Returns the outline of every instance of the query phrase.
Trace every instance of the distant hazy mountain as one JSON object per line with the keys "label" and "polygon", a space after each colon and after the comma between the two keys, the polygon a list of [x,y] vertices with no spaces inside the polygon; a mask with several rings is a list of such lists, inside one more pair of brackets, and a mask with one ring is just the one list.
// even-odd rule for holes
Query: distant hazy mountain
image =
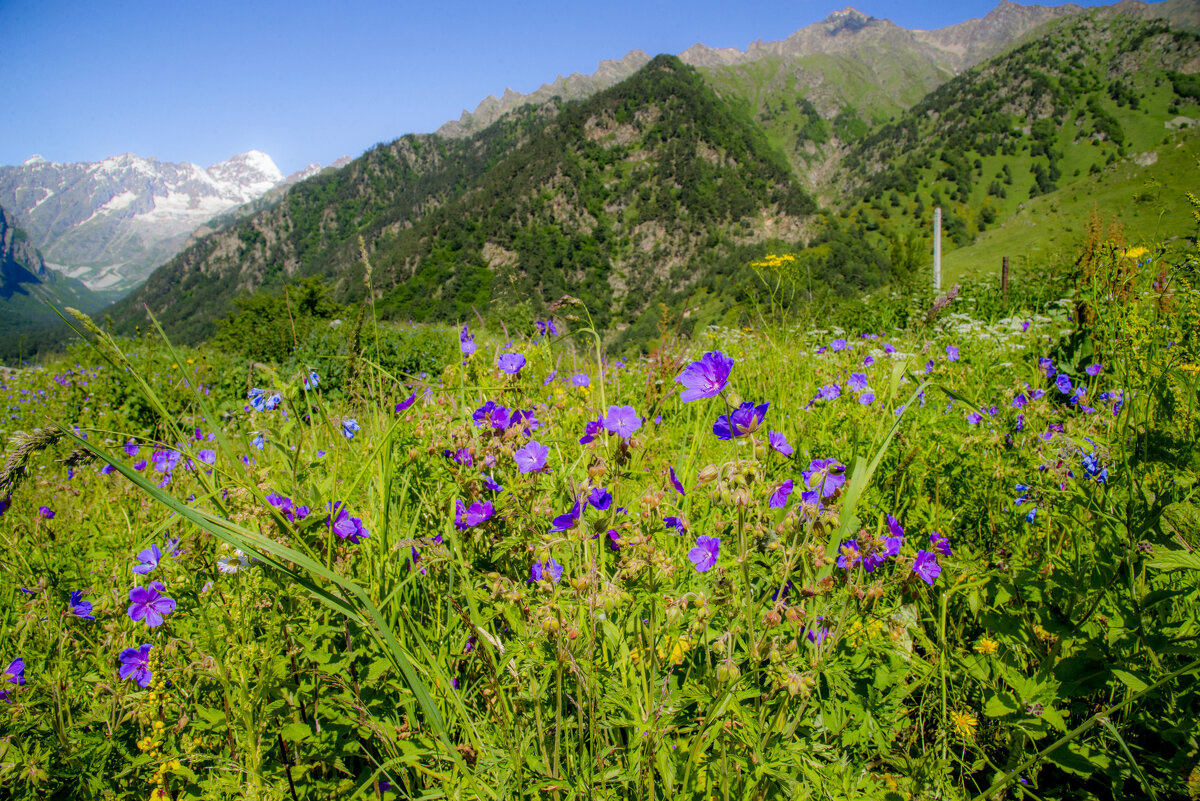
{"label": "distant hazy mountain", "polygon": [[149,273],[180,250],[197,227],[216,216],[262,196],[275,187],[294,183],[322,170],[318,164],[285,178],[268,154],[250,150],[207,168],[189,162],[171,163],[129,154],[114,156],[95,163],[53,163],[35,155],[19,166],[0,167],[0,202],[30,237],[52,267],[109,296],[121,294],[142,282]]}

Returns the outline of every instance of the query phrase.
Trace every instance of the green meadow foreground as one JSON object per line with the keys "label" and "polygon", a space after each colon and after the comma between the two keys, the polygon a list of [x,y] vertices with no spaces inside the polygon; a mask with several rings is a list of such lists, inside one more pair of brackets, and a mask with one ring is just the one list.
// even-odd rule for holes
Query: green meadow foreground
{"label": "green meadow foreground", "polygon": [[840,309],[779,316],[765,299],[755,325],[662,336],[649,356],[605,356],[585,307],[566,298],[524,331],[476,321],[455,329],[376,329],[368,311],[274,365],[170,346],[157,337],[117,341],[83,318],[91,344],[52,364],[2,374],[7,459],[0,474],[0,699],[0,796],[24,799],[358,799],[1199,798],[1200,516],[1196,500],[1200,308],[1194,247],[1163,249],[1100,247],[1057,284],[1028,273],[1008,296],[985,286],[913,301],[883,293]]}

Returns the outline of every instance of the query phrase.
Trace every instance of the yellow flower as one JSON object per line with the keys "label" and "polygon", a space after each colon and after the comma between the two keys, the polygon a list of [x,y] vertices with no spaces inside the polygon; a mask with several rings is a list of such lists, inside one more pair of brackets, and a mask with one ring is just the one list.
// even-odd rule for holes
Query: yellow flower
{"label": "yellow flower", "polygon": [[987,656],[996,654],[998,651],[998,643],[985,635],[974,645],[974,650],[979,654]]}
{"label": "yellow flower", "polygon": [[[671,647],[669,657],[669,661],[675,665],[681,665],[688,652],[692,648],[692,644],[689,638],[685,636],[680,636],[676,642]],[[659,658],[663,659],[668,658],[661,646],[658,649]]]}
{"label": "yellow flower", "polygon": [[973,739],[975,735],[975,731],[978,724],[978,719],[971,713],[967,711],[959,711],[951,713],[951,718],[954,726],[955,732],[965,739]]}
{"label": "yellow flower", "polygon": [[1142,246],[1138,246],[1127,250],[1125,256],[1131,259],[1137,260],[1149,253],[1148,249]]}

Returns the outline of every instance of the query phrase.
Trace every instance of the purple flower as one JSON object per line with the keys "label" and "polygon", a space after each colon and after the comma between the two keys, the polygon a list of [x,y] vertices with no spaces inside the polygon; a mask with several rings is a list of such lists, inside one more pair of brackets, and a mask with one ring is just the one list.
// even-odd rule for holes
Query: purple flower
{"label": "purple flower", "polygon": [[848,570],[862,562],[862,555],[856,539],[852,539],[839,546],[837,565],[840,569]]}
{"label": "purple flower", "polygon": [[663,521],[666,527],[674,529],[682,534],[686,529],[686,523],[682,518],[675,516],[668,516],[663,519]]}
{"label": "purple flower", "polygon": [[369,533],[365,528],[360,518],[350,516],[343,501],[339,501],[330,505],[331,514],[326,518],[326,525],[331,526],[333,531],[340,539],[347,540],[353,544],[357,544],[363,539],[368,537]]}
{"label": "purple flower", "polygon": [[197,457],[203,464],[212,465],[216,462],[216,455],[215,450],[209,449],[202,449],[197,453]]}
{"label": "purple flower", "polygon": [[476,351],[477,347],[472,334],[470,334],[468,325],[464,324],[460,334],[460,351],[464,357],[471,355]]}
{"label": "purple flower", "polygon": [[952,556],[952,551],[947,537],[936,531],[932,531],[930,537],[931,547],[940,554],[946,556]]}
{"label": "purple flower", "polygon": [[605,511],[611,506],[612,500],[612,495],[604,488],[598,487],[591,490],[589,494],[589,502],[592,507],[598,511]]}
{"label": "purple flower", "polygon": [[46,519],[53,519],[56,513],[47,506],[43,506],[39,507],[39,512],[40,516]]}
{"label": "purple flower", "polygon": [[768,431],[768,442],[770,447],[784,456],[788,456],[792,455],[794,451],[788,442],[784,434],[773,431]]}
{"label": "purple flower", "polygon": [[1064,373],[1060,373],[1057,378],[1055,384],[1059,391],[1064,394],[1070,394],[1072,390],[1072,384],[1068,375]]}
{"label": "purple flower", "polygon": [[70,597],[69,604],[70,610],[73,615],[82,619],[95,619],[92,614],[93,608],[92,602],[82,600],[83,592],[78,590],[72,592]]}
{"label": "purple flower", "polygon": [[123,447],[124,452],[128,458],[133,458],[139,453],[139,447],[134,442],[128,441]]}
{"label": "purple flower", "polygon": [[576,525],[582,513],[582,505],[581,501],[577,499],[571,511],[553,518],[551,527],[549,533],[558,533],[568,530]]}
{"label": "purple flower", "polygon": [[856,392],[860,392],[867,389],[869,385],[868,378],[865,373],[859,372],[854,372],[847,381],[847,387]]}
{"label": "purple flower", "polygon": [[815,397],[815,400],[828,401],[833,401],[840,397],[842,391],[840,385],[835,383],[828,385],[822,386]]}
{"label": "purple flower", "polygon": [[697,572],[706,572],[716,564],[719,553],[720,542],[719,538],[702,535],[697,538],[696,546],[689,551],[688,557],[695,566]]}
{"label": "purple flower", "polygon": [[176,608],[176,602],[172,599],[163,595],[165,587],[160,581],[153,581],[146,587],[138,586],[130,590],[128,596],[131,604],[126,612],[132,621],[144,621],[148,627],[156,627],[162,624],[165,616],[173,612]]}
{"label": "purple flower", "polygon": [[874,401],[876,397],[873,392],[868,391],[859,396],[858,401],[859,405],[871,405]]}
{"label": "purple flower", "polygon": [[577,387],[588,387],[590,382],[589,376],[585,373],[576,373],[570,380],[571,384]]}
{"label": "purple flower", "polygon": [[[0,675],[0,679],[19,686],[24,685],[26,682],[24,674],[25,666],[23,659],[18,658],[11,661],[10,663]],[[11,704],[11,698],[8,692],[4,690],[0,690],[0,699]]]}
{"label": "purple flower", "polygon": [[731,413],[719,417],[713,426],[713,432],[719,439],[728,440],[752,433],[758,430],[769,407],[769,402],[756,406],[751,402],[744,402],[739,408]]}
{"label": "purple flower", "polygon": [[412,406],[416,399],[416,394],[414,391],[407,399],[400,402],[395,405],[395,412],[398,414],[403,412]]}
{"label": "purple flower", "polygon": [[558,563],[552,557],[543,562],[534,562],[531,568],[531,577],[528,582],[539,582],[547,579],[553,583],[558,583],[561,577],[563,570],[563,566]]}
{"label": "purple flower", "polygon": [[920,550],[912,569],[921,579],[931,586],[942,571],[941,567],[938,563],[935,554],[924,550]]}
{"label": "purple flower", "polygon": [[1039,367],[1048,378],[1054,377],[1056,371],[1052,360],[1047,357],[1040,357],[1038,361]]}
{"label": "purple flower", "polygon": [[510,375],[517,376],[526,363],[526,359],[521,353],[504,353],[498,359],[497,364],[500,370]]}
{"label": "purple flower", "polygon": [[140,563],[133,566],[132,571],[138,574],[149,574],[158,567],[162,557],[162,553],[157,544],[152,544],[149,548],[144,549],[137,554]]}
{"label": "purple flower", "polygon": [[704,353],[701,359],[688,365],[675,380],[685,387],[680,397],[682,402],[715,397],[725,389],[735,360],[719,351]]}
{"label": "purple flower", "polygon": [[833,351],[838,352],[845,350],[848,346],[846,339],[839,338],[832,341],[829,346]]}
{"label": "purple flower", "polygon": [[558,330],[553,320],[548,319],[546,320],[536,320],[535,323],[541,335],[558,336]]}
{"label": "purple flower", "polygon": [[982,415],[975,413],[969,413],[966,418],[967,422],[971,425],[976,425],[980,424],[983,419]]}
{"label": "purple flower", "polygon": [[1086,374],[1090,376],[1096,376],[1103,372],[1103,364],[1096,363],[1089,366],[1085,369]]}
{"label": "purple flower", "polygon": [[546,378],[544,381],[544,386],[546,386],[553,381],[554,381],[557,376],[557,370],[553,370]]}
{"label": "purple flower", "polygon": [[886,354],[890,356],[896,352],[895,347],[889,343],[883,343],[882,347]]}
{"label": "purple flower", "polygon": [[787,479],[780,484],[771,495],[768,502],[769,507],[775,509],[781,509],[785,507],[788,499],[793,490],[794,484],[793,479]]}
{"label": "purple flower", "polygon": [[607,415],[603,422],[604,428],[611,432],[616,434],[624,439],[628,439],[633,433],[641,427],[642,421],[632,406],[618,406],[614,405],[609,407]]}
{"label": "purple flower", "polygon": [[870,354],[863,358],[862,367],[870,367],[875,363],[875,359]]}
{"label": "purple flower", "polygon": [[516,451],[514,456],[519,472],[523,474],[540,470],[545,466],[550,448],[541,444],[535,440],[531,440],[526,446]]}
{"label": "purple flower", "polygon": [[494,506],[488,501],[474,502],[467,508],[460,498],[456,503],[456,513],[455,524],[457,528],[464,530],[481,524],[491,518],[494,514]]}
{"label": "purple flower", "polygon": [[118,671],[122,680],[135,679],[140,687],[149,687],[152,680],[152,672],[149,668],[149,653],[153,646],[149,644],[144,644],[137,648],[129,648],[122,651],[119,657],[122,664]]}
{"label": "purple flower", "polygon": [[831,497],[846,481],[845,472],[845,466],[833,458],[812,460],[807,470],[802,473],[807,486],[815,490],[819,490],[823,498]]}
{"label": "purple flower", "polygon": [[672,485],[680,495],[686,497],[686,493],[683,486],[679,480],[673,467],[669,467],[669,472],[670,480]]}
{"label": "purple flower", "polygon": [[949,361],[954,362],[959,361],[959,348],[953,345],[947,345],[945,350]]}

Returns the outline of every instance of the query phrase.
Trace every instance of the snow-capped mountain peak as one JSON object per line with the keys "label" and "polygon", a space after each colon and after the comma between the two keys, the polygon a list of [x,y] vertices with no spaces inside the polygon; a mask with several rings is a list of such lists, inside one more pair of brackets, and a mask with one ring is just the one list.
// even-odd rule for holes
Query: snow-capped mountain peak
{"label": "snow-capped mountain peak", "polygon": [[97,289],[119,291],[140,283],[152,270],[175,254],[198,226],[285,183],[285,177],[268,154],[252,149],[205,168],[192,162],[165,162],[127,152],[90,163],[55,163],[36,155],[16,167],[0,167],[0,203],[32,238],[51,265]]}

